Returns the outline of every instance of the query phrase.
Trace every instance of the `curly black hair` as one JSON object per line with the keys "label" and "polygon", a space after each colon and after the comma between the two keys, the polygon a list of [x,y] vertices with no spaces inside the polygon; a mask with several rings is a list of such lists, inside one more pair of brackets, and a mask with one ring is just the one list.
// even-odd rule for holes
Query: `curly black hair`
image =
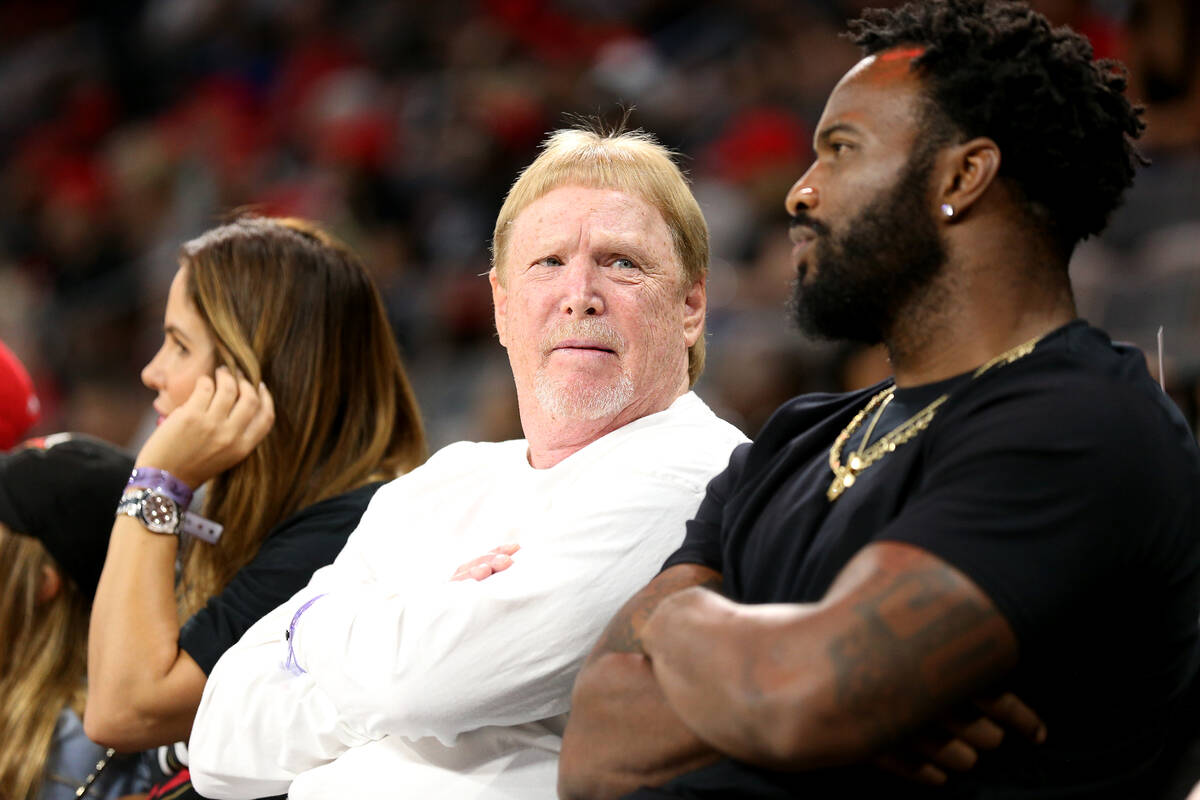
{"label": "curly black hair", "polygon": [[1131,183],[1137,166],[1148,163],[1133,146],[1143,129],[1142,110],[1123,95],[1128,80],[1123,64],[1109,59],[1095,60],[1088,39],[1066,27],[1052,28],[1046,19],[1023,3],[1010,0],[918,0],[895,9],[870,9],[849,24],[849,38],[871,55],[903,44],[923,48],[911,63],[926,84],[932,108],[922,113],[929,135],[958,141],[984,135],[996,142],[1002,154],[1000,175],[1022,192],[1029,217],[1047,233],[1065,255],[1079,241],[1102,230]]}

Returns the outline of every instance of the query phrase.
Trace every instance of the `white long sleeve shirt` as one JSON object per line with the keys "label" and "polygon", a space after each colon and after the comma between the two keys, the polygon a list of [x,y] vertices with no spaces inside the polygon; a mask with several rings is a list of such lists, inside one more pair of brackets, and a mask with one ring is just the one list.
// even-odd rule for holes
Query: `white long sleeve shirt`
{"label": "white long sleeve shirt", "polygon": [[[193,786],[212,798],[251,798],[288,792],[293,800],[340,797],[429,797],[512,798],[554,797],[557,754],[573,681],[589,649],[619,606],[649,580],[682,539],[685,522],[697,508],[709,479],[725,467],[732,449],[747,439],[688,392],[663,412],[644,417],[597,440],[548,470],[530,467],[525,440],[494,444],[459,443],[440,450],[425,465],[381,488],[335,563],[317,572],[307,587],[255,625],[220,659],[207,682],[189,746]],[[511,567],[482,581],[449,581],[456,567],[502,543],[520,544]]]}

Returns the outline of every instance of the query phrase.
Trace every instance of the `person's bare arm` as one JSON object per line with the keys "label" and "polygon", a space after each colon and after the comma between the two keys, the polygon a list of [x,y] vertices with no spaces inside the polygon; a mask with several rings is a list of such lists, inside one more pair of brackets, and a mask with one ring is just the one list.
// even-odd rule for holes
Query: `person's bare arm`
{"label": "person's bare arm", "polygon": [[623,606],[606,628],[576,680],[572,696],[572,710],[564,737],[559,767],[559,796],[565,798],[615,798],[644,785],[655,785],[716,760],[720,755],[695,736],[667,705],[640,644],[641,628],[659,603],[676,592],[699,585],[718,590],[721,579],[719,573],[701,566],[684,564],[666,569]]}
{"label": "person's bare arm", "polygon": [[132,518],[123,517],[115,521],[100,585],[93,608],[89,639],[89,689],[84,720],[86,733],[91,740],[127,752],[187,738],[206,677],[194,660],[178,648],[179,625],[176,613],[173,583],[176,537],[150,533]]}
{"label": "person's bare arm", "polygon": [[723,753],[758,765],[793,770],[862,761],[912,734],[951,706],[991,687],[1017,662],[1017,642],[1009,625],[979,588],[953,567],[917,547],[883,541],[866,547],[849,562],[820,604],[742,606],[698,586],[674,593],[658,605],[639,632],[656,679],[672,709],[695,735]]}
{"label": "person's bare arm", "polygon": [[[91,612],[88,648],[88,690],[84,720],[86,734],[94,741],[128,752],[187,739],[207,678],[195,661],[178,646],[179,623],[174,590],[174,565],[178,544],[176,537],[148,532],[137,520],[123,515],[115,521],[105,562]],[[268,432],[274,420],[273,403],[265,386],[255,387],[221,366],[213,379],[201,377],[185,405],[174,411],[145,444],[135,463],[165,470],[194,488],[245,457]]]}

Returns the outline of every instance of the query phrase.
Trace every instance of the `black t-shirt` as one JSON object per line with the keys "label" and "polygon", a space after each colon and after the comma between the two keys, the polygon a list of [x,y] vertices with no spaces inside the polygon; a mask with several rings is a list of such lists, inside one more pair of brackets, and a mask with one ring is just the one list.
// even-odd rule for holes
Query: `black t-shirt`
{"label": "black t-shirt", "polygon": [[950,394],[926,430],[865,470],[836,502],[827,501],[829,448],[835,438],[881,386],[847,395],[811,395],[794,399],[777,411],[755,442],[736,451],[727,470],[713,480],[681,547],[665,564],[698,563],[722,572],[727,595],[744,603],[817,602],[853,554],[875,540],[903,541],[930,551],[966,574],[993,600],[1019,639],[1020,663],[1007,682],[1046,722],[1050,736],[1041,747],[1010,740],[948,789],[931,790],[900,782],[864,766],[803,774],[774,772],[727,759],[637,796],[728,797],[915,797],[1044,798],[1141,797],[1160,767],[1171,710],[1196,672],[1200,610],[1200,452],[1181,415],[1149,376],[1140,352],[1112,344],[1103,333],[1078,320],[1046,336],[1031,355],[972,379],[969,374],[937,386],[900,390],[878,429],[883,432],[946,390]]}
{"label": "black t-shirt", "polygon": [[225,588],[185,622],[180,633],[180,645],[208,676],[222,654],[238,640],[255,622],[303,588],[316,570],[333,562],[358,524],[376,490],[384,484],[376,482],[327,499],[302,509],[273,528],[252,561],[239,571]]}

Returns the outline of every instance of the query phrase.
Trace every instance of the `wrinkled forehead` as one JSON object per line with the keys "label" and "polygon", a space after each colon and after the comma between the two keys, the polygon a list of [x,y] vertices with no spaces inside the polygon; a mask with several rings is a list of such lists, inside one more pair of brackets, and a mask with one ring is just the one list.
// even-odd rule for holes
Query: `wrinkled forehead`
{"label": "wrinkled forehead", "polygon": [[575,238],[585,228],[591,233],[620,238],[635,238],[640,240],[670,244],[670,231],[662,214],[644,198],[618,189],[573,185],[567,185],[554,188],[526,206],[514,219],[511,226],[512,246],[516,250],[545,239]]}

